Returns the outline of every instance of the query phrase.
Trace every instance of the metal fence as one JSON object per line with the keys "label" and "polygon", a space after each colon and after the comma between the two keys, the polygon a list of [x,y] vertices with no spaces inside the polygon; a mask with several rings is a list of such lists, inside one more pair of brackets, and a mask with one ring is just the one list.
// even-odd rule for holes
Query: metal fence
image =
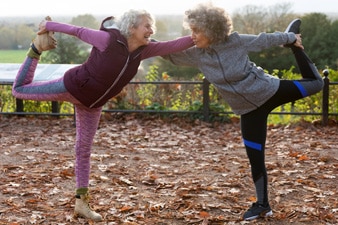
{"label": "metal fence", "polygon": [[[175,113],[198,114],[202,114],[205,121],[210,121],[211,114],[233,114],[233,112],[231,111],[215,112],[210,109],[210,100],[209,95],[210,83],[205,79],[202,81],[167,81],[141,82],[131,81],[130,84],[137,84],[141,85],[150,84],[160,85],[165,84],[197,84],[202,86],[203,100],[203,104],[202,111],[188,111],[166,110],[155,110],[115,109],[103,109],[103,112],[107,112],[138,113],[157,113],[161,114],[166,113]],[[324,86],[322,93],[322,105],[321,112],[280,112],[271,112],[271,114],[298,115],[314,115],[321,116],[323,125],[327,125],[329,120],[329,116],[338,116],[338,112],[330,112],[329,109],[330,102],[329,101],[330,90],[330,86],[338,85],[338,82],[330,82],[328,75],[329,75],[328,70],[324,70],[323,74]],[[59,113],[59,106],[58,102],[52,102],[51,113],[24,112],[24,102],[20,99],[16,99],[16,108],[15,112],[0,112],[0,114],[11,115],[36,115],[59,116],[74,116],[74,113]],[[2,84],[0,81],[0,85],[12,85],[7,82]]]}

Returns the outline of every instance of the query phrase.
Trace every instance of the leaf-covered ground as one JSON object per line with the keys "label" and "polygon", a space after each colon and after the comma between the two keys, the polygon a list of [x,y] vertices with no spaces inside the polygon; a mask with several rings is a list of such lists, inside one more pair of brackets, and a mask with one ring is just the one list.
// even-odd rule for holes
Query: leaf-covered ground
{"label": "leaf-covered ground", "polygon": [[[115,116],[103,116],[95,140],[92,153],[92,164],[90,188],[92,207],[104,216],[104,221],[96,224],[155,225],[198,225],[249,224],[306,224],[325,225],[338,223],[338,195],[337,191],[338,161],[338,143],[337,124],[325,127],[304,122],[286,126],[269,126],[266,154],[266,161],[269,177],[269,188],[270,202],[274,213],[273,217],[249,222],[240,221],[242,214],[254,200],[254,190],[247,157],[242,143],[238,121],[234,120],[227,124],[213,124],[197,121],[191,122],[180,119],[138,118],[132,115]],[[74,154],[73,150],[75,131],[72,118],[55,119],[50,118],[0,117],[0,147],[1,151],[0,168],[0,224],[12,225],[25,224],[95,224],[82,218],[73,218],[74,196]]]}

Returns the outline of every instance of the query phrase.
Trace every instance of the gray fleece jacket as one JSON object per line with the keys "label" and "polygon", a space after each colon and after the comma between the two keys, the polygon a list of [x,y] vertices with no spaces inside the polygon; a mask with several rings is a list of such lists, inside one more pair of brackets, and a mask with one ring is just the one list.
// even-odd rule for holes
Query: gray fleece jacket
{"label": "gray fleece jacket", "polygon": [[277,92],[280,80],[276,77],[264,73],[263,69],[251,62],[248,56],[248,52],[257,52],[267,48],[295,42],[296,38],[295,33],[284,33],[280,32],[270,33],[261,33],[258,35],[239,34],[234,31],[225,42],[212,45],[205,49],[193,47],[178,53],[171,54],[163,57],[170,60],[177,65],[190,66],[198,68],[204,75],[209,82],[213,84],[221,95],[227,102],[236,114],[241,115],[256,109],[263,104]]}

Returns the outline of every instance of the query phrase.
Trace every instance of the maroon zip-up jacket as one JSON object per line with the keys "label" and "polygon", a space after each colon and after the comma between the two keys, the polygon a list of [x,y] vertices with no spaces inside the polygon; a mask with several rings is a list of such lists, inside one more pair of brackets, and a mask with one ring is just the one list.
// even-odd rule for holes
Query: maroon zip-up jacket
{"label": "maroon zip-up jacket", "polygon": [[[99,30],[109,32],[109,39],[108,46],[103,50],[99,50],[93,43],[98,41],[98,37],[94,35],[91,29],[65,24],[54,22],[48,22],[46,25],[47,30],[69,34],[77,37],[93,45],[89,58],[82,64],[67,71],[64,76],[64,83],[67,90],[78,100],[84,105],[90,108],[102,107],[108,100],[118,94],[130,81],[136,74],[141,61],[146,58],[169,54],[184,50],[194,45],[190,36],[181,37],[175,40],[162,42],[150,42],[148,45],[140,47],[131,53],[128,50],[127,39],[122,35],[118,29],[108,29],[103,26],[104,22],[111,19],[111,17],[104,19]],[[93,36],[88,36],[91,32]]]}

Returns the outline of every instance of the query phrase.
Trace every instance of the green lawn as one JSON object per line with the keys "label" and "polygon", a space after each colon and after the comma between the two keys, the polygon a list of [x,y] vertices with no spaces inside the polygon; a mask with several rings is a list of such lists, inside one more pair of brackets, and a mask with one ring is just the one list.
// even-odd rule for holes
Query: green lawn
{"label": "green lawn", "polygon": [[26,56],[27,50],[0,50],[0,63],[22,63],[24,60]]}

